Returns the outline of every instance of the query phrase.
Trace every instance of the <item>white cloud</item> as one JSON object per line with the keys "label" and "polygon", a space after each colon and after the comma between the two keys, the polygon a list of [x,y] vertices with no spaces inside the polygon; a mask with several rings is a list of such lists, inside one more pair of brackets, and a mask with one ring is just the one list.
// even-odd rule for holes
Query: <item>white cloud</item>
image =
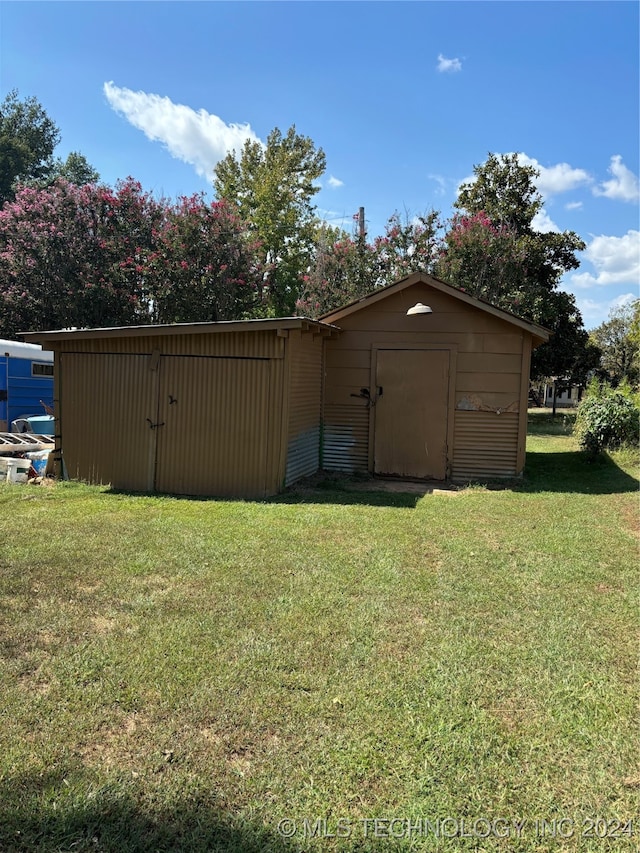
{"label": "white cloud", "polygon": [[541,233],[560,232],[559,227],[555,224],[546,211],[542,210],[536,213],[531,222],[532,228],[536,231]]}
{"label": "white cloud", "polygon": [[352,230],[354,220],[352,215],[347,215],[343,212],[336,211],[322,208],[318,208],[316,212],[321,221],[326,225],[334,228],[338,227],[349,232]]}
{"label": "white cloud", "polygon": [[588,245],[584,253],[584,258],[595,268],[596,276],[589,272],[575,274],[571,276],[570,281],[573,286],[579,289],[586,289],[597,286],[604,286],[629,283],[637,285],[640,281],[640,231],[630,230],[624,236],[620,237],[602,235],[595,237]]}
{"label": "white cloud", "polygon": [[566,163],[560,163],[547,167],[543,166],[535,158],[531,158],[524,154],[518,154],[518,161],[521,165],[534,167],[540,173],[535,182],[539,192],[545,197],[569,191],[579,186],[590,183],[594,180],[585,170],[573,167]]}
{"label": "white cloud", "polygon": [[612,199],[630,202],[636,202],[640,200],[640,185],[637,176],[623,164],[621,155],[615,155],[611,157],[611,162],[608,171],[613,177],[611,180],[603,182],[600,186],[594,187],[593,191],[596,196],[605,196]]}
{"label": "white cloud", "polygon": [[575,210],[582,209],[583,205],[583,203],[579,201],[577,202],[571,202],[566,204],[565,207],[566,210]]}
{"label": "white cloud", "polygon": [[576,303],[581,313],[585,328],[590,330],[598,326],[607,320],[612,309],[618,308],[628,304],[638,298],[637,294],[625,293],[605,301],[599,301],[577,296]]}
{"label": "white cloud", "polygon": [[[544,199],[554,195],[572,190],[583,185],[593,183],[593,178],[585,170],[573,167],[566,163],[561,163],[546,167],[541,165],[539,161],[523,153],[516,153],[518,163],[522,166],[531,166],[539,172],[539,176],[534,181],[535,187]],[[462,184],[471,184],[475,182],[476,178],[475,174],[464,179],[458,186],[458,191]],[[498,158],[502,157],[513,156],[513,152],[505,154],[495,154]],[[545,230],[559,230],[556,226]]]}
{"label": "white cloud", "polygon": [[437,186],[436,191],[435,189],[436,194],[441,196],[445,194],[447,187],[447,183],[446,179],[442,176],[437,174],[428,174],[427,177],[430,180],[436,182]]}
{"label": "white cloud", "polygon": [[444,57],[441,53],[438,56],[438,61],[437,70],[440,72],[454,73],[462,70],[462,64],[458,58],[449,59]]}
{"label": "white cloud", "polygon": [[332,175],[328,178],[328,183],[330,187],[334,188],[338,188],[344,185],[344,182],[337,178],[336,178]]}
{"label": "white cloud", "polygon": [[198,174],[212,181],[215,165],[231,151],[240,152],[246,140],[260,141],[248,124],[227,124],[217,116],[202,110],[196,111],[187,106],[173,103],[168,97],[117,87],[111,82],[105,82],[103,91],[111,107],[126,118],[133,126],[144,132],[148,139],[162,142],[172,156],[193,166]]}

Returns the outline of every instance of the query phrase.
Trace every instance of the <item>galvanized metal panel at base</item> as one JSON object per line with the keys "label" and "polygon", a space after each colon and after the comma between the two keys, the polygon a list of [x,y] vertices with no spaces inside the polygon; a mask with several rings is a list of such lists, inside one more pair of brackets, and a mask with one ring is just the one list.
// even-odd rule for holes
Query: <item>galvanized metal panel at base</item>
{"label": "galvanized metal panel at base", "polygon": [[325,405],[322,445],[322,468],[328,471],[338,471],[347,473],[366,472],[368,467],[369,408],[359,400],[357,405]]}
{"label": "galvanized metal panel at base", "polygon": [[285,485],[289,485],[299,479],[313,474],[318,470],[320,457],[320,428],[322,397],[322,364],[323,342],[321,336],[291,331],[287,342],[289,346],[288,431]]}
{"label": "galvanized metal panel at base", "polygon": [[452,476],[456,480],[488,479],[496,477],[514,477],[522,472],[517,470],[518,430],[519,413],[513,412],[466,411],[456,410],[454,431],[455,437],[455,449],[453,461]]}

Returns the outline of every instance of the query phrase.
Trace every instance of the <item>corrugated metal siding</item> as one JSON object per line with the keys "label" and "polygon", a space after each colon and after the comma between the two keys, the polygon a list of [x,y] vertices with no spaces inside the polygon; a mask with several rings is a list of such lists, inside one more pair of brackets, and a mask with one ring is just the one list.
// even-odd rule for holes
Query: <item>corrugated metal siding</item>
{"label": "corrugated metal siding", "polygon": [[269,460],[272,454],[269,425],[273,400],[271,393],[271,362],[267,360],[247,359],[167,357],[161,361],[159,420],[165,424],[159,428],[156,485],[158,491],[182,494],[213,494],[223,496],[261,497],[276,491],[278,484],[271,481],[269,475]]}
{"label": "corrugated metal siding", "polygon": [[353,473],[368,470],[369,426],[369,408],[361,404],[357,405],[326,405],[324,415],[322,465],[323,469]]}
{"label": "corrugated metal siding", "polygon": [[289,485],[302,477],[312,475],[318,470],[320,457],[320,430],[322,383],[322,338],[308,333],[304,334],[291,332],[289,339],[290,377],[288,439],[285,484]]}
{"label": "corrugated metal siding", "polygon": [[498,414],[493,412],[456,410],[454,429],[454,449],[452,469],[452,478],[461,480],[483,478],[516,476],[517,472],[518,426],[519,414],[514,412]]}
{"label": "corrugated metal siding", "polygon": [[147,418],[155,423],[157,412],[157,373],[150,370],[150,357],[141,355],[103,355],[62,353],[59,357],[59,402],[58,407],[63,461],[69,477],[95,483],[109,483],[118,488],[146,491],[153,487],[153,461],[155,454],[155,431],[151,430]]}
{"label": "corrugated metal siding", "polygon": [[61,446],[67,473],[69,477],[136,491],[158,490],[173,493],[261,497],[276,492],[281,484],[280,453],[283,360],[186,357],[85,353],[61,353],[59,376]]}
{"label": "corrugated metal siding", "polygon": [[121,353],[147,354],[157,350],[163,355],[183,355],[260,358],[282,358],[284,353],[284,340],[276,335],[274,330],[261,331],[182,335],[113,337],[90,339],[68,340],[52,342],[56,350],[71,352]]}

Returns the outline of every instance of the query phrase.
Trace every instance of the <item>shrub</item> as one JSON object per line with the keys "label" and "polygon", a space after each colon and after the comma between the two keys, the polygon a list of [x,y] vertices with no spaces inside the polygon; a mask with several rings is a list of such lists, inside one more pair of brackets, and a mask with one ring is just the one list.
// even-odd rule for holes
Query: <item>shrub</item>
{"label": "shrub", "polygon": [[640,437],[640,410],[631,398],[618,390],[613,390],[605,386],[600,388],[598,394],[589,394],[578,407],[575,430],[581,449],[594,454],[606,449],[614,449],[626,445],[637,445]]}

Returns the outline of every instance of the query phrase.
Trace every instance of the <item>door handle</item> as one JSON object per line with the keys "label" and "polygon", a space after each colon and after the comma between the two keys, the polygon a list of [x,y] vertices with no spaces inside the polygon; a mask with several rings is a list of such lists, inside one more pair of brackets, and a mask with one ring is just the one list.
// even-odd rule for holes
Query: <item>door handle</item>
{"label": "door handle", "polygon": [[150,418],[146,418],[146,422],[147,421],[151,430],[156,429],[156,428],[164,426],[165,424],[164,422],[154,423],[152,422]]}

